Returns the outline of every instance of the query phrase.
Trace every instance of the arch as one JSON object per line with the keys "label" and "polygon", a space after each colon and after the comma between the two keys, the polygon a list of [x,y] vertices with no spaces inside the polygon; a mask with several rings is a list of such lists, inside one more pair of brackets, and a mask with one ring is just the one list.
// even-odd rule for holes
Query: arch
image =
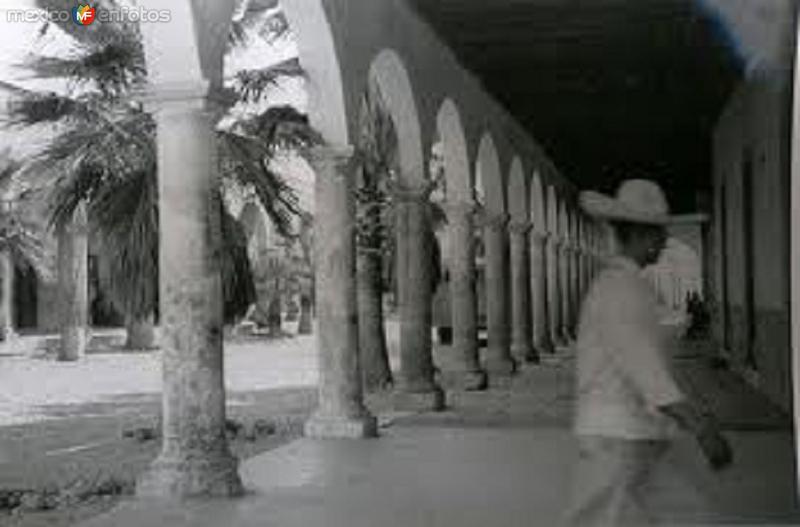
{"label": "arch", "polygon": [[540,173],[538,170],[534,170],[530,187],[530,219],[537,231],[543,233],[547,231],[546,212],[543,190]]}
{"label": "arch", "polygon": [[414,186],[427,179],[422,144],[420,123],[412,86],[407,70],[400,57],[394,50],[384,49],[372,61],[369,72],[369,90],[377,90],[394,125],[398,143],[399,181],[404,184]]}
{"label": "arch", "polygon": [[448,203],[472,203],[474,199],[473,190],[474,185],[472,179],[465,135],[459,110],[455,103],[449,98],[443,102],[437,115],[437,129],[442,147],[442,152],[445,174],[446,198]]}
{"label": "arch", "polygon": [[555,189],[551,184],[547,189],[547,200],[546,204],[547,216],[547,232],[554,237],[559,237],[559,206],[558,197]]}
{"label": "arch", "polygon": [[488,211],[495,213],[502,213],[506,212],[501,170],[499,159],[494,141],[488,131],[482,137],[478,151],[475,176],[476,180],[476,189],[483,193],[485,200],[484,205]]}
{"label": "arch", "polygon": [[703,294],[702,281],[702,265],[700,257],[694,248],[677,238],[672,236],[667,239],[665,248],[660,257],[659,261],[645,269],[645,276],[649,277],[665,305],[677,311],[686,311],[686,295],[692,293]]}
{"label": "arch", "polygon": [[308,99],[308,113],[310,122],[330,145],[349,145],[348,123],[341,70],[331,29],[322,0],[293,0],[280,3],[292,30],[297,35],[296,44],[298,49],[299,59],[306,76],[306,87]]}
{"label": "arch", "polygon": [[508,201],[509,213],[514,220],[522,222],[529,221],[528,193],[525,175],[522,163],[519,157],[515,157],[512,162],[509,173],[508,192]]}

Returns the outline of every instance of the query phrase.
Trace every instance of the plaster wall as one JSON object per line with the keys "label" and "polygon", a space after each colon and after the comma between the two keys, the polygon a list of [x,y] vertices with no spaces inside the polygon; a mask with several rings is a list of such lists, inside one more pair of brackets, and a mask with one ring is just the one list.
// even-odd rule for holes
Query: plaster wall
{"label": "plaster wall", "polygon": [[[711,226],[712,240],[711,254],[712,292],[717,305],[715,321],[717,337],[724,342],[727,323],[727,350],[739,367],[755,369],[752,379],[777,403],[788,409],[791,393],[789,331],[789,147],[790,87],[787,76],[779,72],[756,71],[738,87],[729,100],[715,130],[714,141],[714,172],[715,212]],[[753,290],[753,338],[751,344],[748,333],[747,286],[751,279]],[[752,210],[752,243],[748,249],[746,238],[746,206]],[[749,186],[745,183],[747,158],[752,164]],[[747,250],[752,250],[752,269],[747,271]]]}

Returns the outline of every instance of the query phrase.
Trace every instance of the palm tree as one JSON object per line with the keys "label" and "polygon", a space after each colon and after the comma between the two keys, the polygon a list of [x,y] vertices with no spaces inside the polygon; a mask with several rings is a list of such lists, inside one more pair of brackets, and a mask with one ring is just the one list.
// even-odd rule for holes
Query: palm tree
{"label": "palm tree", "polygon": [[[105,256],[101,271],[113,302],[127,316],[130,347],[147,347],[158,302],[158,231],[157,178],[154,120],[131,95],[146,85],[143,51],[137,27],[104,24],[101,38],[88,38],[84,32],[75,40],[81,51],[71,58],[35,57],[24,65],[39,78],[66,80],[70,88],[65,95],[14,88],[8,126],[55,126],[57,131],[52,141],[22,169],[22,174],[35,185],[50,188],[50,225],[57,226],[68,223],[83,202],[87,203],[92,230]],[[218,194],[236,186],[253,189],[281,235],[291,236],[290,219],[299,212],[298,200],[289,186],[271,169],[271,161],[278,152],[304,149],[319,140],[305,117],[292,107],[273,107],[234,121],[231,125],[218,131],[221,171]],[[242,316],[255,297],[244,233],[237,221],[223,209],[222,264],[227,322]],[[296,59],[272,67],[238,72],[229,87],[234,102],[260,103],[281,78],[303,75]],[[231,37],[232,46],[241,41],[246,22],[239,20]]]}
{"label": "palm tree", "polygon": [[397,154],[397,136],[391,118],[386,112],[380,89],[373,83],[365,94],[362,105],[362,118],[358,148],[360,164],[360,176],[356,195],[357,205],[357,274],[359,333],[359,346],[364,386],[368,392],[388,388],[393,381],[390,365],[384,323],[383,294],[385,289],[383,269],[385,265],[383,260],[386,254],[394,254],[391,227],[390,187]]}

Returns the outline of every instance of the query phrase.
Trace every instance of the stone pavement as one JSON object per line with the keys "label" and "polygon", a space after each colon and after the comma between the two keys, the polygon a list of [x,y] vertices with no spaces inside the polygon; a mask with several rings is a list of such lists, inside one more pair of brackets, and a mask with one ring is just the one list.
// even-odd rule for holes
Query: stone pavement
{"label": "stone pavement", "polygon": [[[87,523],[85,527],[213,526],[346,527],[555,526],[568,498],[570,472],[576,448],[568,429],[571,398],[570,357],[565,353],[528,368],[512,382],[483,393],[450,394],[450,410],[436,414],[393,414],[382,397],[371,398],[370,404],[382,417],[382,437],[372,441],[317,441],[302,439],[243,463],[242,472],[250,494],[238,500],[193,501],[183,504],[137,501],[125,502],[113,512]],[[658,471],[651,490],[653,512],[668,525],[767,525],[800,523],[795,497],[792,436],[775,412],[759,426],[755,417],[746,429],[735,427],[729,432],[736,451],[736,466],[723,474],[712,474],[705,468],[691,439],[678,441]],[[724,408],[725,393],[706,393],[715,408]],[[683,367],[693,370],[704,367],[699,363],[683,363]],[[440,365],[442,357],[448,350],[437,350]],[[755,406],[748,410],[759,416]]]}

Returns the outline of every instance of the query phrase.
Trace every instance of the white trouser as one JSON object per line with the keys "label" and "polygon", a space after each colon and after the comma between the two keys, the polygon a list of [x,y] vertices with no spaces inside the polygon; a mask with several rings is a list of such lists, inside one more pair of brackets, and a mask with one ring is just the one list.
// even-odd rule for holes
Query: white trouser
{"label": "white trouser", "polygon": [[601,526],[648,525],[649,521],[642,493],[644,485],[648,480],[654,468],[664,455],[670,443],[665,440],[635,440],[596,436],[579,436],[579,456],[573,479],[573,491],[565,519],[567,525],[575,527]]}

